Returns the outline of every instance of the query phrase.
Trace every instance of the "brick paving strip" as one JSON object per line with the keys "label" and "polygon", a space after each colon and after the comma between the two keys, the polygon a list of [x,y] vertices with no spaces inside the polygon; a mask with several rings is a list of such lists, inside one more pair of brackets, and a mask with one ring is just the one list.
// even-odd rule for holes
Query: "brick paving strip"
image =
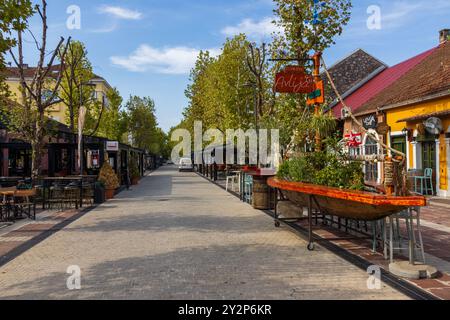
{"label": "brick paving strip", "polygon": [[[384,259],[384,255],[380,252],[372,253],[372,242],[369,240],[356,239],[346,240],[333,240],[328,242],[332,245],[326,247],[335,252],[340,249],[346,251],[342,256],[350,255],[348,260],[352,260],[357,264],[361,264],[364,269],[371,265],[376,265],[381,267],[384,271],[384,275],[393,278],[395,282],[410,284],[424,292],[424,298],[435,298],[445,300],[450,300],[450,204],[448,200],[437,199],[433,199],[431,206],[422,209],[422,233],[424,241],[427,263],[437,267],[441,272],[437,279],[415,280],[400,279],[389,272],[389,261]],[[314,235],[320,239],[325,239],[348,238],[348,234],[334,228],[323,226],[314,228]],[[306,238],[307,225],[306,221],[298,224],[302,228],[294,230],[303,233]],[[221,180],[217,185],[224,188],[224,184]],[[401,255],[395,258],[408,260]],[[267,214],[274,215],[271,211],[266,211]],[[357,258],[362,260],[353,260]]]}
{"label": "brick paving strip", "polygon": [[25,219],[14,224],[0,228],[0,267],[13,260],[25,252],[29,250],[55,233],[61,230],[72,222],[78,219],[93,209],[95,207],[84,208],[86,209],[59,211],[47,211],[38,213],[36,221]]}

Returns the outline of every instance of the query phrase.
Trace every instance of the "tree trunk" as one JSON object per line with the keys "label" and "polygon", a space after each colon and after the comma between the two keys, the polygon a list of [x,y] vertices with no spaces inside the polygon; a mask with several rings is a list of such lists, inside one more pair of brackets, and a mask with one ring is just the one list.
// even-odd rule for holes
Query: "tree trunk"
{"label": "tree trunk", "polygon": [[42,125],[43,125],[42,120],[39,119],[36,124],[36,133],[34,138],[31,142],[32,152],[32,178],[34,179],[38,178],[41,174],[42,164],[43,152],[44,154],[43,147],[43,142],[45,137]]}

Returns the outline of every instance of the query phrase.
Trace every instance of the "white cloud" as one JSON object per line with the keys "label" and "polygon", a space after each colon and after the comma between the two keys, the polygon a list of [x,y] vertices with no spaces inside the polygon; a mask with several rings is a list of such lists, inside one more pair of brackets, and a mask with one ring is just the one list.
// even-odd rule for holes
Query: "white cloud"
{"label": "white cloud", "polygon": [[398,1],[388,2],[388,4],[381,6],[383,28],[393,28],[400,27],[417,18],[417,15],[434,14],[439,14],[450,8],[450,1],[446,0],[436,0],[432,1],[426,0],[416,0],[410,1],[400,0]]}
{"label": "white cloud", "polygon": [[270,17],[267,17],[259,21],[257,21],[250,19],[245,19],[236,26],[228,26],[223,29],[222,33],[227,36],[233,36],[238,34],[243,33],[252,38],[259,37],[265,37],[270,36],[273,32],[277,32],[281,29],[273,23],[274,18]]}
{"label": "white cloud", "polygon": [[[152,47],[146,44],[143,44],[136,50],[127,57],[119,56],[114,56],[110,58],[111,62],[115,65],[126,69],[133,72],[144,72],[149,71],[164,74],[188,74],[193,67],[200,51],[199,49],[180,46],[180,47],[165,48],[161,49]],[[220,54],[220,50],[216,49],[209,49],[210,53],[214,56]]]}
{"label": "white cloud", "polygon": [[138,11],[132,10],[126,8],[115,6],[103,6],[99,8],[99,12],[102,13],[109,14],[115,17],[120,19],[131,20],[140,20],[142,17],[142,13]]}

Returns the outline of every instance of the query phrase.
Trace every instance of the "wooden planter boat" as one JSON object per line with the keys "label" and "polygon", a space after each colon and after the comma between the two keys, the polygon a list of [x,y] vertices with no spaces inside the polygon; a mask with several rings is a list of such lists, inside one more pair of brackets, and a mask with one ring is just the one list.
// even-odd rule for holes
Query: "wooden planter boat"
{"label": "wooden planter boat", "polygon": [[[313,212],[319,212],[323,215],[336,216],[341,218],[368,221],[376,221],[401,212],[412,207],[423,207],[427,205],[426,198],[422,196],[409,196],[405,197],[391,196],[368,192],[345,190],[324,186],[292,182],[276,178],[270,178],[268,181],[269,186],[278,190],[288,199],[299,206],[308,208],[309,230],[309,244],[308,249],[314,250],[314,242],[312,232],[312,220]],[[276,224],[278,227],[281,220],[276,213]]]}
{"label": "wooden planter boat", "polygon": [[410,196],[406,197],[390,196],[368,192],[345,190],[323,186],[293,182],[290,182],[276,178],[270,178],[268,184],[272,187],[280,190],[289,200],[302,207],[309,207],[310,196],[314,197],[312,204],[312,209],[319,210],[324,214],[343,218],[367,221],[376,221],[405,210],[411,207],[422,207],[426,206],[426,198],[422,196]]}

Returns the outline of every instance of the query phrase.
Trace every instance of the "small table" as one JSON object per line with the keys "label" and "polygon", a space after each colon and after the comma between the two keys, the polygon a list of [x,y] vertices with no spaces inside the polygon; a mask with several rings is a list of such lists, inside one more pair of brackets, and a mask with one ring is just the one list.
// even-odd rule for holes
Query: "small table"
{"label": "small table", "polygon": [[[271,195],[270,189],[271,188],[267,189],[268,185],[267,182],[268,178],[273,177],[277,174],[275,169],[266,169],[258,169],[242,170],[241,179],[241,190],[244,190],[245,176],[248,175],[252,176],[254,180],[253,189],[253,195],[257,194],[262,195],[261,201],[253,201],[253,206],[255,209],[264,210],[270,209],[271,205],[270,201]],[[241,200],[245,201],[243,193],[241,193]]]}

